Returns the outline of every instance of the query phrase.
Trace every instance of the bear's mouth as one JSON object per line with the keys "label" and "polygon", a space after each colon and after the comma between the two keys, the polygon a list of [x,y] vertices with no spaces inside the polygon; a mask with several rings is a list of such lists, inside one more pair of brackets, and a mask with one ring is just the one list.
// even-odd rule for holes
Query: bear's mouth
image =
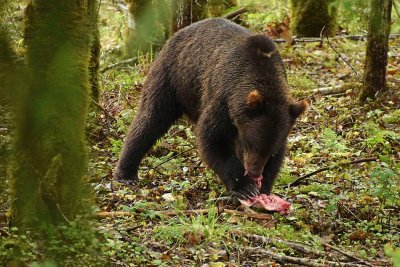
{"label": "bear's mouth", "polygon": [[253,172],[249,171],[248,165],[246,163],[244,164],[245,170],[244,176],[246,176],[248,175],[256,184],[259,190],[260,188],[261,190],[262,181],[263,177],[262,174],[263,170],[257,172],[255,172],[259,174],[254,174]]}

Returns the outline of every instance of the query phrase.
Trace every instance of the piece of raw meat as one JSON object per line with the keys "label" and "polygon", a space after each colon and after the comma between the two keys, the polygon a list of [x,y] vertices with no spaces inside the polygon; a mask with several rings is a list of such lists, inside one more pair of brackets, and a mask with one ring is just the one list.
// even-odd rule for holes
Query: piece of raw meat
{"label": "piece of raw meat", "polygon": [[288,213],[290,209],[290,202],[288,202],[279,197],[280,196],[272,195],[261,194],[256,196],[255,196],[245,200],[239,199],[240,202],[244,205],[249,207],[251,206],[269,211],[276,211],[280,212],[284,214]]}

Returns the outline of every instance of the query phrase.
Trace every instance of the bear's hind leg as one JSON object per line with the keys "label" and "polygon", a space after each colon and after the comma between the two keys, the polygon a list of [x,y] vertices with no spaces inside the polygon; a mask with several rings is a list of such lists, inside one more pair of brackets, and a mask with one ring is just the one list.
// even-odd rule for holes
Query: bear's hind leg
{"label": "bear's hind leg", "polygon": [[159,138],[163,136],[167,132],[170,127],[182,114],[178,104],[174,96],[168,88],[160,88],[156,90],[148,90],[143,93],[140,107],[136,116],[132,123],[124,144],[121,155],[114,173],[114,178],[117,180],[127,184],[132,184],[137,177],[138,168],[141,161],[145,155],[151,148]]}

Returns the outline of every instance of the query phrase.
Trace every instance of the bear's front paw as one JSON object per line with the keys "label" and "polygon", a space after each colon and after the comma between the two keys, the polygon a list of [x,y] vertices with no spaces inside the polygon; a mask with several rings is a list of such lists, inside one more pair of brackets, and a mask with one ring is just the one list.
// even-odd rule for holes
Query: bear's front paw
{"label": "bear's front paw", "polygon": [[233,195],[240,200],[241,199],[248,199],[252,197],[254,197],[260,194],[260,192],[257,185],[253,183],[249,183],[245,185],[244,185],[239,188],[238,188],[233,191]]}
{"label": "bear's front paw", "polygon": [[131,186],[134,185],[134,184],[137,179],[137,174],[134,174],[126,172],[122,170],[117,169],[114,173],[113,175],[115,180],[120,183]]}

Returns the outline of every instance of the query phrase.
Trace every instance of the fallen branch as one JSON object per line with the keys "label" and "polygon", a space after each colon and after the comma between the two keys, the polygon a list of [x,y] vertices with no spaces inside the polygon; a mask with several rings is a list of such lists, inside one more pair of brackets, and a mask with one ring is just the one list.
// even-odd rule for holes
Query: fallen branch
{"label": "fallen branch", "polygon": [[237,10],[225,15],[224,17],[223,15],[223,18],[231,20],[233,20],[238,16],[248,11],[248,9],[244,7],[242,8],[241,8]]}
{"label": "fallen branch", "polygon": [[103,73],[111,69],[116,67],[133,63],[136,63],[137,61],[140,57],[134,57],[129,59],[128,59],[112,64],[109,65],[100,70],[100,73]]}
{"label": "fallen branch", "polygon": [[354,164],[365,162],[370,162],[379,160],[375,157],[373,157],[371,158],[359,159],[352,161],[340,163],[333,166],[327,167],[322,168],[300,177],[293,182],[288,185],[290,187],[296,186],[300,184],[300,182],[301,182],[307,178],[319,173],[325,171],[337,168],[338,167]]}
{"label": "fallen branch", "polygon": [[244,237],[251,240],[265,244],[282,244],[287,246],[301,253],[323,257],[330,256],[325,253],[320,251],[314,250],[308,247],[304,244],[297,243],[276,238],[270,238],[254,234],[252,234],[237,230],[232,230],[231,233],[238,236]]}
{"label": "fallen branch", "polygon": [[[105,211],[98,212],[93,216],[99,219],[108,218],[130,216],[132,216],[147,212],[148,210],[140,208],[133,211],[113,211],[111,212]],[[223,209],[219,208],[221,209],[217,209],[218,214],[223,213],[249,218],[263,220],[273,220],[273,216],[268,214],[258,213],[250,213],[227,209]],[[166,216],[171,216],[184,215],[188,216],[193,215],[208,214],[211,209],[200,209],[196,210],[189,210],[177,211],[173,210],[159,211],[151,211],[158,214]]]}
{"label": "fallen branch", "polygon": [[301,258],[279,254],[260,248],[254,248],[246,247],[245,250],[250,253],[256,253],[267,256],[268,257],[272,259],[280,262],[287,263],[299,264],[304,266],[315,267],[365,267],[365,265],[357,264],[356,263],[338,262],[330,261],[322,259],[315,259]]}
{"label": "fallen branch", "polygon": [[92,99],[92,103],[100,109],[105,115],[107,117],[112,120],[112,121],[117,122],[117,119],[110,115],[106,109],[100,104],[96,102],[96,101]]}
{"label": "fallen branch", "polygon": [[375,265],[369,264],[371,263],[366,262],[363,260],[342,250],[327,243],[324,243],[321,245],[325,246],[325,247],[336,251],[351,259],[359,262],[367,266],[373,267]]}
{"label": "fallen branch", "polygon": [[[331,40],[348,39],[354,41],[366,41],[367,39],[367,35],[340,35],[335,37],[330,37],[330,41]],[[313,42],[318,43],[322,42],[320,37],[310,37],[302,38],[298,37],[298,38],[291,39],[293,43],[308,43]],[[392,39],[399,38],[400,34],[390,34],[388,39]],[[286,43],[287,41],[283,39],[279,38],[273,40],[277,43]]]}
{"label": "fallen branch", "polygon": [[337,86],[323,87],[310,90],[303,91],[297,90],[292,93],[296,96],[310,96],[318,94],[324,95],[328,95],[345,93],[348,88],[342,85],[339,85]]}

